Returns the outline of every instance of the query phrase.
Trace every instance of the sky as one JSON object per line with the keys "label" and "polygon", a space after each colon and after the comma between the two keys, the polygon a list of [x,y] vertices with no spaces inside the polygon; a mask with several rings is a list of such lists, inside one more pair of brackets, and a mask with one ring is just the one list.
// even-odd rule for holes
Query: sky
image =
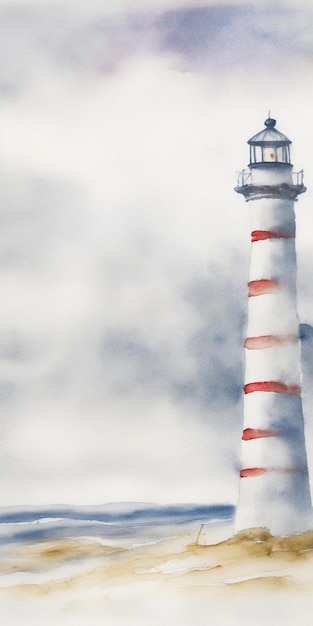
{"label": "sky", "polygon": [[[309,329],[313,321],[312,245],[313,151],[312,101],[313,97],[313,8],[310,2],[219,2],[183,0],[62,0],[0,0],[0,285],[1,295],[0,336],[0,505],[63,503],[90,504],[123,501],[237,503],[243,406],[242,397],[247,284],[250,245],[248,209],[242,197],[234,193],[237,172],[248,165],[247,139],[261,129],[270,109],[280,131],[292,139],[292,160],[296,170],[304,169],[307,190],[297,205],[298,303],[299,320]],[[308,331],[303,353],[305,419],[307,424],[309,464],[313,468],[313,391],[312,339]]]}

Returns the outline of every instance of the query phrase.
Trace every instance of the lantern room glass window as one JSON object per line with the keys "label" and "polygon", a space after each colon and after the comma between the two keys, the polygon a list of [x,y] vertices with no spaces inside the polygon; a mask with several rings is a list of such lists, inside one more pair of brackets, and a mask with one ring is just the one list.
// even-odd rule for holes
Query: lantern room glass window
{"label": "lantern room glass window", "polygon": [[263,150],[263,161],[268,162],[276,162],[277,160],[277,152],[276,148],[272,147],[264,147]]}
{"label": "lantern room glass window", "polygon": [[283,163],[290,164],[290,153],[288,145],[279,146],[271,145],[273,146],[250,145],[250,164],[263,163]]}

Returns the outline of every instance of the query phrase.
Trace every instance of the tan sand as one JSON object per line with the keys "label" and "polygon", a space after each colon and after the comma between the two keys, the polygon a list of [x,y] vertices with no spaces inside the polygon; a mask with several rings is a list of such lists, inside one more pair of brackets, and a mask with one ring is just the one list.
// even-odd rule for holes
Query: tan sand
{"label": "tan sand", "polygon": [[274,538],[266,530],[254,529],[220,541],[222,535],[227,536],[230,529],[213,529],[197,536],[197,529],[190,527],[189,532],[177,533],[175,538],[154,545],[146,544],[128,549],[105,546],[95,540],[62,540],[15,546],[8,550],[1,561],[0,590],[0,606],[4,607],[7,623],[13,626],[20,624],[92,624],[169,625],[178,620],[180,625],[207,624],[213,620],[214,625],[231,626],[297,624],[304,626],[313,624],[313,531],[282,538]]}

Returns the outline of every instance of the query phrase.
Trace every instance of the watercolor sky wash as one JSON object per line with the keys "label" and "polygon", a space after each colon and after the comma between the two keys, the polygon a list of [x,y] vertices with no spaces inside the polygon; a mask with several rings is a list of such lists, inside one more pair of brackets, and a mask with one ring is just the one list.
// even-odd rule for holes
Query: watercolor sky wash
{"label": "watercolor sky wash", "polygon": [[236,169],[247,162],[245,138],[252,136],[269,107],[281,130],[294,139],[293,160],[296,170],[304,167],[307,190],[297,207],[298,313],[307,331],[302,343],[304,353],[303,408],[308,430],[308,463],[312,464],[312,354],[309,327],[313,323],[312,246],[311,242],[313,173],[311,165],[313,138],[311,120],[313,50],[309,28],[313,15],[310,3],[168,2],[115,1],[11,2],[0,0],[0,86],[1,240],[0,275],[2,290],[1,337],[1,416],[0,493],[2,505],[54,503],[101,503],[109,501],[236,503],[239,483],[243,402],[244,352],[242,347],[246,332],[246,290],[250,232],[245,203],[234,191]]}

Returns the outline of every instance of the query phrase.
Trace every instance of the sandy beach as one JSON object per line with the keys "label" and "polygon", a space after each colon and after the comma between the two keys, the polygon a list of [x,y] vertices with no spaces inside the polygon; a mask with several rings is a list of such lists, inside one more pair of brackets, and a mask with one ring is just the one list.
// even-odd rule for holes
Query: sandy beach
{"label": "sandy beach", "polygon": [[273,538],[266,530],[256,529],[233,536],[230,528],[226,526],[206,529],[199,533],[199,528],[192,525],[178,531],[173,528],[173,537],[157,543],[149,542],[129,547],[106,545],[95,538],[66,539],[23,544],[9,544],[2,548],[0,588],[1,614],[11,626],[34,624],[57,625],[79,624],[137,625],[168,625],[177,622],[185,626],[210,624],[229,626],[292,624],[311,625],[313,612],[313,531],[282,538]]}

